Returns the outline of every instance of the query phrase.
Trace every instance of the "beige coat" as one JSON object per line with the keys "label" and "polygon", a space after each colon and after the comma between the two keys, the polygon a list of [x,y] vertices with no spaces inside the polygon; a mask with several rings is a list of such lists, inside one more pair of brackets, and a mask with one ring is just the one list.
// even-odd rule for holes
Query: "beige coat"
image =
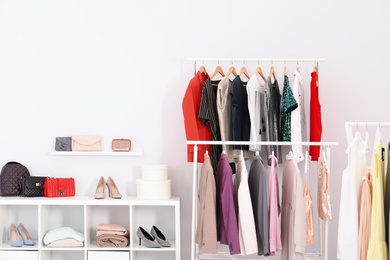
{"label": "beige coat", "polygon": [[217,246],[217,239],[216,216],[216,188],[215,179],[213,171],[211,164],[209,155],[205,154],[204,157],[204,162],[201,169],[201,175],[200,177],[198,194],[199,200],[198,222],[196,235],[195,240],[199,247],[203,253],[216,253],[218,249]]}

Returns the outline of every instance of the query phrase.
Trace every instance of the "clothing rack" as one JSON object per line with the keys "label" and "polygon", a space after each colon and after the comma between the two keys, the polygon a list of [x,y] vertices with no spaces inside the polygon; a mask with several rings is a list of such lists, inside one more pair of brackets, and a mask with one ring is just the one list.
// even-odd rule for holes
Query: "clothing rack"
{"label": "clothing rack", "polygon": [[[276,141],[272,142],[264,141],[257,142],[249,141],[187,141],[187,145],[194,145],[193,172],[193,182],[192,205],[192,222],[191,229],[192,233],[191,250],[191,260],[197,259],[196,260],[200,259],[199,256],[199,251],[196,245],[195,240],[196,224],[198,212],[197,193],[198,187],[197,183],[198,177],[198,162],[198,145],[249,145],[253,144],[258,145],[275,145],[288,146],[295,145],[318,146],[326,146],[327,162],[327,166],[330,173],[330,146],[337,146],[339,142],[282,142]],[[322,227],[321,220],[319,220],[320,230],[320,247],[318,252],[313,254],[314,253],[307,254],[308,259],[317,259],[328,260],[328,223],[329,222],[325,221],[324,232],[324,241],[322,241]],[[234,256],[226,255],[219,257],[217,253],[216,255],[201,259],[227,259],[225,258],[234,259],[254,259],[253,256],[240,256],[242,255]],[[324,242],[324,248],[321,246]],[[260,258],[256,256],[256,259]]]}
{"label": "clothing rack", "polygon": [[[329,170],[330,160],[330,146],[338,145],[337,142],[275,142],[256,142],[244,141],[240,142],[232,141],[187,141],[187,144],[194,144],[193,182],[192,211],[192,226],[191,224],[192,232],[191,255],[191,260],[199,259],[199,254],[196,249],[195,236],[195,229],[197,214],[197,184],[198,174],[197,163],[198,145],[248,145],[252,144],[265,145],[283,145],[287,146],[294,145],[317,146],[327,146],[327,153],[328,161],[327,159],[328,168]],[[260,65],[260,62],[271,62],[271,64],[278,62],[283,64],[294,62],[298,64],[305,62],[313,62],[319,72],[319,63],[327,60],[323,58],[207,58],[201,57],[203,58],[187,58],[188,61],[193,61],[195,75],[197,71],[197,63],[201,61],[203,65],[205,62],[231,62],[232,65],[235,62],[241,62],[244,64],[247,62],[256,62]],[[320,248],[318,253],[313,255],[313,258],[309,256],[309,259],[317,259],[328,260],[328,223],[325,221],[325,238],[324,251],[322,247],[322,237],[320,234]],[[235,259],[228,255],[222,258],[223,259],[229,258],[230,259]],[[320,231],[322,230],[321,221],[319,221]],[[207,259],[213,259],[212,257]]]}

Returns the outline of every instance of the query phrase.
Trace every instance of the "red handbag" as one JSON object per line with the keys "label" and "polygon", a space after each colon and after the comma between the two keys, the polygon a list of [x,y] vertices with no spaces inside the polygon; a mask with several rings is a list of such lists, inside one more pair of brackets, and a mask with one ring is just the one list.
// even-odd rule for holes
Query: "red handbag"
{"label": "red handbag", "polygon": [[44,182],[44,196],[47,197],[64,197],[75,196],[75,185],[74,178],[46,178]]}

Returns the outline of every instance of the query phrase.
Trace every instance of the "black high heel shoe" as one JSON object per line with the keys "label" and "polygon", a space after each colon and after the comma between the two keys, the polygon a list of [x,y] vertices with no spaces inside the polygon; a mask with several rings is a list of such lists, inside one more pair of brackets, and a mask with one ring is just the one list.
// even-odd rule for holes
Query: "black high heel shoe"
{"label": "black high heel shoe", "polygon": [[139,238],[139,245],[141,245],[141,241],[143,241],[144,245],[149,248],[158,248],[162,246],[156,241],[154,239],[150,234],[141,227],[139,227],[136,233]]}
{"label": "black high heel shoe", "polygon": [[152,235],[159,244],[163,247],[170,247],[171,245],[166,239],[162,232],[156,227],[155,228],[154,224],[151,230],[151,233]]}

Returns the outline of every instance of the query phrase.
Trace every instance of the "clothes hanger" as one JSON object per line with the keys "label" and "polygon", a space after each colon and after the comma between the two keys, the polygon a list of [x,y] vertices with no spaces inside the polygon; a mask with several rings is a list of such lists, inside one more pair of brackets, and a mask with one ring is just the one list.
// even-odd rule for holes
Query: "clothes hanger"
{"label": "clothes hanger", "polygon": [[370,147],[370,143],[368,130],[367,121],[366,123],[366,128],[365,139],[366,151],[369,152],[371,148]]}
{"label": "clothes hanger", "polygon": [[224,141],[222,141],[222,154],[226,154]]}
{"label": "clothes hanger", "polygon": [[308,172],[309,166],[309,157],[308,152],[306,149],[305,156],[305,166],[304,170],[305,178],[305,185],[309,186],[309,176]]}
{"label": "clothes hanger", "polygon": [[255,72],[255,74],[259,74],[264,81],[265,82],[267,82],[267,80],[262,71],[261,67],[259,66],[257,66]]}
{"label": "clothes hanger", "polygon": [[242,66],[239,73],[240,77],[243,73],[247,78],[249,81],[250,77],[247,70],[245,66]]}
{"label": "clothes hanger", "polygon": [[300,73],[300,69],[299,64],[297,59],[297,66],[296,71]]}
{"label": "clothes hanger", "polygon": [[284,74],[286,77],[287,73],[287,69],[285,64],[284,66]]}
{"label": "clothes hanger", "polygon": [[325,164],[327,165],[327,160],[325,151],[323,151],[322,157]]}
{"label": "clothes hanger", "polygon": [[270,76],[272,76],[276,82],[276,78],[274,69],[273,64],[270,68]]}
{"label": "clothes hanger", "polygon": [[203,65],[199,68],[199,72],[203,73],[207,73],[206,69]]}
{"label": "clothes hanger", "polygon": [[229,69],[227,73],[226,72],[226,76],[230,76],[230,74],[234,74],[232,75],[237,76],[237,73],[235,67],[232,65]]}
{"label": "clothes hanger", "polygon": [[210,77],[210,79],[214,78],[217,74],[219,74],[223,77],[225,77],[225,75],[221,66],[219,64],[215,69],[213,73]]}

